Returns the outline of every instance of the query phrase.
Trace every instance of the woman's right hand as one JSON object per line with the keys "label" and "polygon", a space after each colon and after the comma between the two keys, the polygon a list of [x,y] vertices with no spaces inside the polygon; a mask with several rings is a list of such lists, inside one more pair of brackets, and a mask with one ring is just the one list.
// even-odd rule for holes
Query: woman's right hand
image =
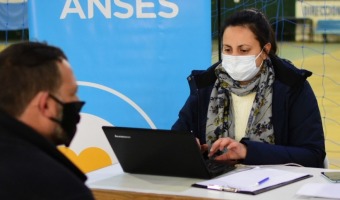
{"label": "woman's right hand", "polygon": [[216,140],[212,146],[208,155],[210,157],[214,155],[217,151],[219,151],[226,152],[216,157],[215,156],[215,160],[220,161],[237,160],[241,160],[246,158],[247,153],[247,147],[243,144],[235,140],[228,137],[224,138],[219,138],[217,141]]}

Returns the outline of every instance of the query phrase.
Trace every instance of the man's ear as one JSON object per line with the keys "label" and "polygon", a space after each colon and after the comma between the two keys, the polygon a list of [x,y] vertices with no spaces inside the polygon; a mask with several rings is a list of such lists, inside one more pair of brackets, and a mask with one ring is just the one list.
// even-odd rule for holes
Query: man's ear
{"label": "man's ear", "polygon": [[42,91],[38,93],[36,97],[37,98],[37,102],[38,108],[41,113],[42,114],[48,117],[52,117],[54,116],[53,105],[52,107],[53,102],[52,102],[53,100],[49,97],[49,93],[44,91]]}

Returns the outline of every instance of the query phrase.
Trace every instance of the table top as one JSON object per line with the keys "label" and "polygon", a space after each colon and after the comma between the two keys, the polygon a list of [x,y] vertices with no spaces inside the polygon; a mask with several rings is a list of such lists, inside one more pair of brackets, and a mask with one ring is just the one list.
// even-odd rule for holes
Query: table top
{"label": "table top", "polygon": [[94,193],[96,199],[103,199],[103,200],[115,198],[116,199],[128,199],[133,197],[142,196],[142,199],[163,199],[229,199],[246,200],[250,199],[254,200],[258,199],[260,200],[273,199],[277,200],[298,199],[305,199],[307,198],[295,194],[305,183],[329,183],[321,174],[322,171],[335,171],[335,170],[289,166],[279,165],[265,165],[265,167],[269,167],[275,169],[279,169],[297,172],[308,173],[314,176],[309,178],[256,195],[243,194],[219,191],[210,190],[192,187],[193,183],[204,181],[200,179],[162,176],[160,176],[124,173],[119,163],[94,171],[87,174],[88,178],[86,183]]}

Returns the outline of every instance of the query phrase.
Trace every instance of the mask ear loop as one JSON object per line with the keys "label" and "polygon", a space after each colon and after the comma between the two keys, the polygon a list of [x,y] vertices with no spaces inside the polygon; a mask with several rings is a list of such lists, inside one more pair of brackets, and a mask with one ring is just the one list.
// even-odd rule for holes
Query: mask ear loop
{"label": "mask ear loop", "polygon": [[[50,94],[48,95],[55,101],[62,106],[64,106],[64,103],[56,97],[54,95]],[[49,119],[59,124],[61,124],[61,120],[53,117],[49,117]]]}
{"label": "mask ear loop", "polygon": [[[260,53],[255,57],[255,61],[258,59],[262,53],[264,49],[264,47],[263,47]],[[260,65],[259,66],[259,67],[263,67],[262,66],[264,62],[264,59],[262,59],[262,61]],[[255,62],[255,63],[256,63],[257,62]],[[256,65],[256,67],[257,67],[257,66]]]}
{"label": "mask ear loop", "polygon": [[54,95],[50,94],[48,95],[54,100],[61,105],[65,104],[64,103],[56,97]]}
{"label": "mask ear loop", "polygon": [[[267,54],[268,54],[267,51],[264,51],[265,50],[265,46],[270,43],[266,43],[268,44],[265,44],[261,50],[261,52],[257,55],[255,59],[256,59],[264,52]],[[263,64],[265,59],[264,58],[259,66],[260,67],[262,67]]]}

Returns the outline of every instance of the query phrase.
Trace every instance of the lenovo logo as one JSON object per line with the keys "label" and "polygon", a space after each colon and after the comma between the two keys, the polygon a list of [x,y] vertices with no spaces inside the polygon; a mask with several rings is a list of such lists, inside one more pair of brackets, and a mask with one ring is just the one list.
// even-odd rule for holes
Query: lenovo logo
{"label": "lenovo logo", "polygon": [[117,135],[115,133],[114,137],[117,138],[131,139],[131,136]]}

